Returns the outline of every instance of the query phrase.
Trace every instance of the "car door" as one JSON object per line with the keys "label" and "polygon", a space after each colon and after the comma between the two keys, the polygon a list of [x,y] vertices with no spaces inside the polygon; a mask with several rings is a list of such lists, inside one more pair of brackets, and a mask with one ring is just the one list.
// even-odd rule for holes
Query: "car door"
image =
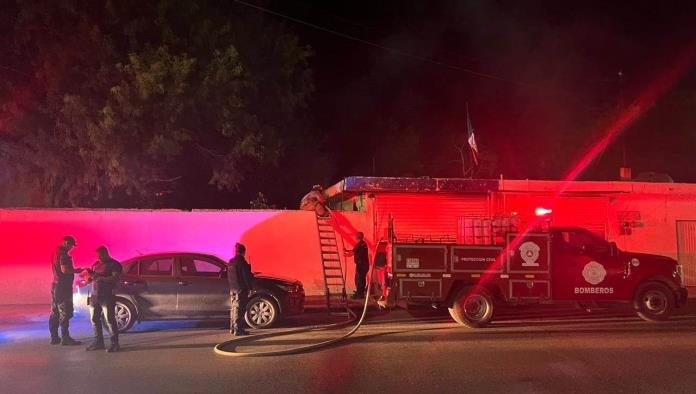
{"label": "car door", "polygon": [[192,255],[182,255],[178,261],[177,279],[178,309],[178,314],[191,318],[217,316],[227,316],[229,309],[229,287],[225,273],[226,265],[221,261],[208,256]]}
{"label": "car door", "polygon": [[158,256],[145,258],[139,262],[139,272],[136,279],[124,280],[123,285],[127,292],[134,296],[138,304],[139,312],[145,317],[155,318],[159,317],[164,318],[177,316],[177,292],[178,286],[174,277],[175,256]]}
{"label": "car door", "polygon": [[564,229],[555,231],[552,235],[552,257],[553,265],[552,280],[553,298],[557,300],[615,300],[621,298],[620,292],[624,278],[624,268],[616,256],[612,255],[610,244],[601,238],[584,229]]}

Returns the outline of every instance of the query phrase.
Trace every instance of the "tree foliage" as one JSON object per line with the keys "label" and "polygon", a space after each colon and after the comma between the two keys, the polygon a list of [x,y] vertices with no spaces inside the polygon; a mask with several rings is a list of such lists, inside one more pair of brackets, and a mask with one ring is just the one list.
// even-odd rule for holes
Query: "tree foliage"
{"label": "tree foliage", "polygon": [[313,88],[308,58],[312,52],[282,26],[245,10],[222,9],[210,2],[163,0],[153,3],[72,0],[59,2],[20,1],[16,4],[11,43],[14,62],[9,67],[24,70],[5,79],[9,82],[0,87],[2,129],[0,158],[12,179],[28,182],[44,196],[46,206],[96,206],[114,204],[124,206],[154,205],[163,191],[176,193],[186,191],[186,176],[205,177],[209,184],[223,190],[234,190],[257,170],[276,165],[295,129],[303,127],[304,110]]}

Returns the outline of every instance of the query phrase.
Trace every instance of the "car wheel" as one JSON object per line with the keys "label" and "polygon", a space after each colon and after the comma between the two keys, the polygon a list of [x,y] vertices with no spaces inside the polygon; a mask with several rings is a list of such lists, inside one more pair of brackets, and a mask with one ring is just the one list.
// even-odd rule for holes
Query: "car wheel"
{"label": "car wheel", "polygon": [[135,308],[132,303],[124,299],[118,298],[115,303],[115,319],[117,324],[117,328],[120,333],[126,332],[128,330],[134,325],[137,317],[137,313]]}
{"label": "car wheel", "polygon": [[247,304],[245,318],[246,323],[253,328],[268,328],[275,324],[279,318],[280,312],[277,303],[270,296],[264,295],[253,297]]}
{"label": "car wheel", "polygon": [[663,321],[668,319],[673,314],[675,307],[675,297],[673,292],[664,284],[656,282],[650,282],[639,286],[634,299],[634,307],[638,316],[647,321]]}
{"label": "car wheel", "polygon": [[449,309],[451,317],[458,323],[470,328],[477,328],[486,326],[492,320],[494,309],[494,304],[491,296],[487,289],[474,287],[465,287],[460,290],[455,297],[452,305]]}

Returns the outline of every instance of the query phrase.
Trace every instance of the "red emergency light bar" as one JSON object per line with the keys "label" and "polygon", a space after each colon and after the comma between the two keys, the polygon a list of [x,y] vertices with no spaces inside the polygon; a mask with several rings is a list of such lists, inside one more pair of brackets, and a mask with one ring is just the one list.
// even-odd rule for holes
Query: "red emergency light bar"
{"label": "red emergency light bar", "polygon": [[535,215],[538,216],[543,216],[552,213],[552,210],[550,209],[545,208],[541,207],[537,207],[535,210]]}

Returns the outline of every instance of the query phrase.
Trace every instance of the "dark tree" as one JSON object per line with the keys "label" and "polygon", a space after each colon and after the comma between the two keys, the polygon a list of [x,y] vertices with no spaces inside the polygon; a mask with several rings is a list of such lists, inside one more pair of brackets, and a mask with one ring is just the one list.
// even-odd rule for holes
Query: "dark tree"
{"label": "dark tree", "polygon": [[0,90],[2,111],[1,158],[9,182],[25,186],[44,198],[47,206],[156,206],[158,199],[185,192],[188,181],[202,178],[220,190],[237,190],[243,181],[265,167],[275,167],[299,127],[304,127],[304,109],[314,87],[307,61],[312,51],[281,25],[246,10],[223,10],[204,1],[183,1],[163,0],[155,3],[72,0],[68,1],[17,2],[12,20],[12,63],[6,66],[20,71],[1,70],[7,82]]}

